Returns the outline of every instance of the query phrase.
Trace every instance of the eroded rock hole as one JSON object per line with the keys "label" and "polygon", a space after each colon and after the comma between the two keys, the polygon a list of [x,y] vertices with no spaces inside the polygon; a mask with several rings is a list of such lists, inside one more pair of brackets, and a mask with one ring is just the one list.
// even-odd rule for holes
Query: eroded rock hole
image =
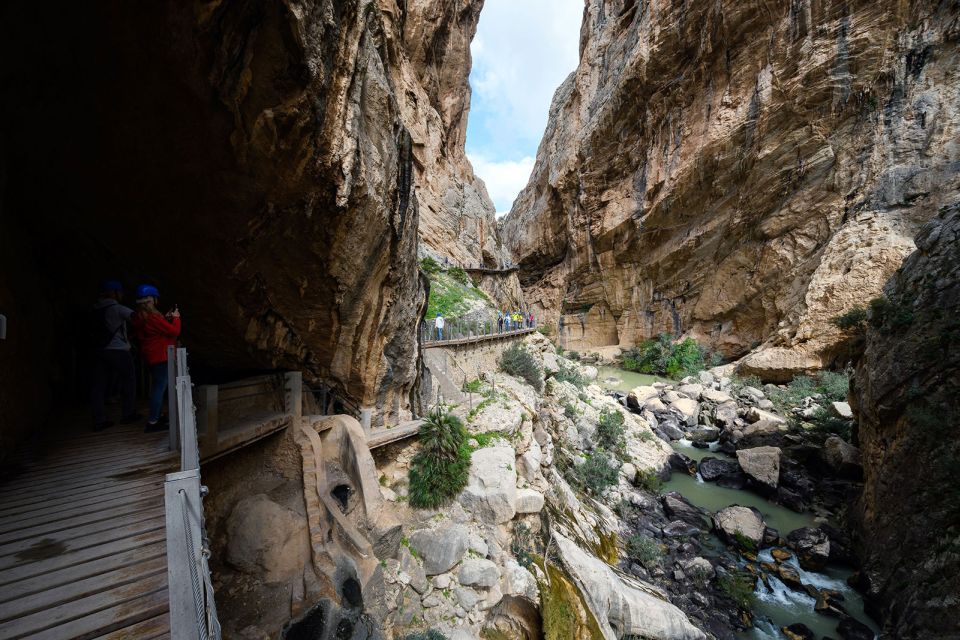
{"label": "eroded rock hole", "polygon": [[351,487],[346,484],[339,484],[331,490],[331,495],[337,502],[342,512],[346,513],[348,508],[349,500],[351,493]]}
{"label": "eroded rock hole", "polygon": [[325,604],[321,603],[305,614],[301,619],[290,624],[284,631],[283,636],[284,640],[315,640],[321,638],[325,628],[327,617],[327,613]]}
{"label": "eroded rock hole", "polygon": [[359,581],[355,578],[349,577],[342,583],[341,594],[345,605],[350,608],[361,608],[363,604],[362,591]]}

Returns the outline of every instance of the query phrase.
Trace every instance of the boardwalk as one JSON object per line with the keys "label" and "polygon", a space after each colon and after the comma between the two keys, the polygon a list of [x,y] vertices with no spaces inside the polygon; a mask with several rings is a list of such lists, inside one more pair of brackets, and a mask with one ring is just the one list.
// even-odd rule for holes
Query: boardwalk
{"label": "boardwalk", "polygon": [[499,332],[439,340],[424,340],[422,344],[424,349],[431,348],[445,347],[470,344],[522,336],[535,332],[537,328],[525,328],[517,330]]}
{"label": "boardwalk", "polygon": [[49,640],[98,638],[111,640],[169,638],[164,506],[164,475],[176,468],[178,460],[168,449],[168,434],[144,434],[141,426],[113,427],[101,433],[76,434],[59,438],[35,461],[24,461],[22,473],[0,484],[0,640],[23,638]]}

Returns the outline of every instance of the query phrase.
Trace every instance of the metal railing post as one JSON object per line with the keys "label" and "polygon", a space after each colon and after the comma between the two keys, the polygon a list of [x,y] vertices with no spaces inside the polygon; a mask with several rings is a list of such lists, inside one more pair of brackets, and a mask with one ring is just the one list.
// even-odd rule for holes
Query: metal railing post
{"label": "metal railing post", "polygon": [[298,371],[294,372],[288,372],[284,374],[284,388],[285,392],[284,399],[284,409],[286,413],[290,414],[293,419],[294,424],[299,430],[300,422],[302,415],[302,373]]}
{"label": "metal railing post", "polygon": [[167,347],[167,373],[168,377],[167,392],[168,397],[169,439],[169,447],[172,452],[179,448],[179,426],[177,406],[176,385],[176,348],[172,345]]}
{"label": "metal railing post", "polygon": [[179,376],[177,380],[177,390],[180,419],[181,463],[181,470],[199,469],[199,462],[195,418],[193,405],[191,384],[189,376]]}

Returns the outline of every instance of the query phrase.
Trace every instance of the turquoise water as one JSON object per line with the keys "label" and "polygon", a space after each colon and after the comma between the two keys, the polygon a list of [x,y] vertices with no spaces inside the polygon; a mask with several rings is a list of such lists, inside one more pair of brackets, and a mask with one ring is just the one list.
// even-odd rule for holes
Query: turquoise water
{"label": "turquoise water", "polygon": [[[599,373],[597,380],[602,387],[607,389],[628,392],[638,386],[647,386],[657,382],[663,382],[671,384],[675,384],[675,382],[667,379],[652,375],[626,371],[616,367],[610,366],[602,366],[597,368]],[[616,378],[616,381],[607,382],[607,378]]]}

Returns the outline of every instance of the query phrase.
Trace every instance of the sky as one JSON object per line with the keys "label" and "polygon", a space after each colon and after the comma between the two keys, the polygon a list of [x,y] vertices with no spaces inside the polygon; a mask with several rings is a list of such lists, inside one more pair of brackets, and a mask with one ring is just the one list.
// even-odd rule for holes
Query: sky
{"label": "sky", "polygon": [[466,150],[476,173],[485,183],[499,216],[508,212],[515,198],[527,183],[547,120],[550,103],[555,90],[578,63],[579,33],[584,4],[582,0],[486,0],[479,20],[478,31],[472,43],[473,68],[470,77],[472,100],[468,123]]}

